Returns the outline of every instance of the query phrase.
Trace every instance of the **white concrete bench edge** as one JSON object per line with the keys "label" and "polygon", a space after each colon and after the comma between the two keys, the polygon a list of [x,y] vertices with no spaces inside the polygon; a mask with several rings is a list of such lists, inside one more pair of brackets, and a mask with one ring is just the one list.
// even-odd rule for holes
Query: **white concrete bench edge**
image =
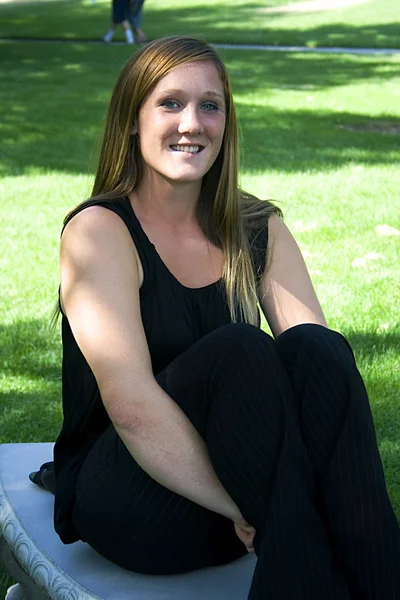
{"label": "white concrete bench edge", "polygon": [[[84,588],[58,567],[35,543],[23,527],[17,515],[11,506],[6,495],[0,473],[0,541],[1,555],[6,568],[15,579],[25,588],[28,595],[26,600],[36,600],[40,595],[44,598],[48,597],[52,600],[102,600]],[[37,592],[27,589],[29,579],[38,587]],[[7,555],[7,547],[15,560],[15,565],[12,565],[12,558]],[[23,576],[24,572],[28,577],[28,582]],[[22,572],[18,572],[18,565]]]}

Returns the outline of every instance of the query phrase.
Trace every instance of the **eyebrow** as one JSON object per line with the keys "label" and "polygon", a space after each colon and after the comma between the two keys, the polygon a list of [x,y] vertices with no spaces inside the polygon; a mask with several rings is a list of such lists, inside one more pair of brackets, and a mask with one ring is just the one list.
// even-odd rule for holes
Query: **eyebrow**
{"label": "eyebrow", "polygon": [[[180,89],[176,88],[174,89],[168,89],[160,92],[159,94],[163,96],[165,95],[169,95],[179,93],[185,93],[185,89]],[[224,96],[221,94],[217,92],[210,90],[205,92],[201,95],[216,97],[222,100],[224,100]]]}

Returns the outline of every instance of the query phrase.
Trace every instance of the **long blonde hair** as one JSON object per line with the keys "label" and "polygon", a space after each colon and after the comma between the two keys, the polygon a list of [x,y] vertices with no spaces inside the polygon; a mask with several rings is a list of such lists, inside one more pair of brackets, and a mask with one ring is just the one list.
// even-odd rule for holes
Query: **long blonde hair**
{"label": "long blonde hair", "polygon": [[138,136],[131,135],[132,127],[136,121],[141,107],[149,92],[173,69],[185,64],[201,61],[211,61],[218,70],[224,90],[226,109],[226,122],[222,146],[216,161],[203,179],[201,192],[197,207],[197,218],[202,231],[210,241],[223,250],[224,258],[223,281],[232,321],[243,321],[258,325],[257,294],[257,283],[252,261],[250,247],[251,232],[267,226],[268,217],[273,213],[281,214],[279,209],[268,201],[262,201],[240,190],[238,184],[238,143],[237,122],[230,81],[224,64],[212,47],[206,41],[189,37],[169,37],[154,41],[136,52],[123,67],[114,89],[108,111],[100,156],[91,199],[117,199],[128,195],[140,184],[143,169]]}

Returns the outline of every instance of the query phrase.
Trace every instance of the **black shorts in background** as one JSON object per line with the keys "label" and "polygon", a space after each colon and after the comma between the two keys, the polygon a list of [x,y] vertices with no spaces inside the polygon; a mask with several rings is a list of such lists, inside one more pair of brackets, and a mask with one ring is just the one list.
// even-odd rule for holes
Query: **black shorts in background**
{"label": "black shorts in background", "polygon": [[130,17],[131,9],[129,0],[112,0],[112,19],[113,23],[120,23],[125,20],[130,21]]}

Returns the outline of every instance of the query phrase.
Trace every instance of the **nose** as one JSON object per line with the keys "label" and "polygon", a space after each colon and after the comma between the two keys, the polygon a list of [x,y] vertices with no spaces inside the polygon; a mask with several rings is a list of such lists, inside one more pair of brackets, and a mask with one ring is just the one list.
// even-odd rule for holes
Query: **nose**
{"label": "nose", "polygon": [[181,118],[178,127],[178,132],[181,134],[186,134],[197,135],[203,132],[204,128],[199,114],[196,106],[187,105],[181,113]]}

